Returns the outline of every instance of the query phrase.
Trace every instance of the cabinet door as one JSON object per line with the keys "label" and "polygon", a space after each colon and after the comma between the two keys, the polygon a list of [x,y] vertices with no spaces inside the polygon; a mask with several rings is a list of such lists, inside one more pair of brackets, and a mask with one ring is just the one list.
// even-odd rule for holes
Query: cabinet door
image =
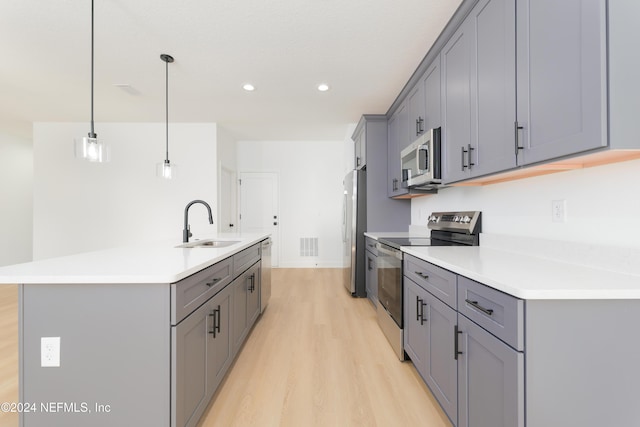
{"label": "cabinet door", "polygon": [[426,303],[425,312],[427,332],[427,348],[425,381],[445,412],[456,426],[458,413],[458,396],[457,363],[454,352],[455,336],[455,328],[457,321],[457,312],[426,291],[424,298]]}
{"label": "cabinet door", "polygon": [[606,0],[582,0],[545,1],[517,0],[517,24],[518,122],[523,128],[520,132],[520,141],[524,149],[519,160],[522,164],[529,164],[607,145],[606,48]]}
{"label": "cabinet door", "polygon": [[247,329],[251,328],[260,313],[260,264],[258,261],[246,274],[247,294]]}
{"label": "cabinet door", "polygon": [[355,163],[354,168],[356,169],[360,169],[366,165],[366,126],[363,126],[359,133],[354,137],[354,159]]}
{"label": "cabinet door", "polygon": [[475,40],[472,56],[472,70],[471,91],[476,102],[472,110],[476,112],[472,117],[472,129],[475,133],[475,146],[472,145],[470,175],[473,177],[507,170],[516,167],[515,124],[516,117],[515,28],[515,0],[481,0],[474,8],[468,18]]}
{"label": "cabinet door", "polygon": [[424,129],[427,130],[437,128],[441,126],[441,116],[440,112],[441,108],[441,93],[440,56],[438,55],[432,64],[427,69],[423,78],[425,112],[424,121]]}
{"label": "cabinet door", "polygon": [[233,308],[232,319],[232,355],[236,355],[245,337],[247,329],[247,295],[248,291],[246,275],[243,274],[234,280],[230,286],[232,286],[232,304]]}
{"label": "cabinet door", "polygon": [[172,426],[182,427],[187,426],[195,426],[208,403],[206,381],[208,355],[207,350],[207,340],[210,326],[209,319],[209,306],[205,304],[187,317],[179,324],[171,328],[172,332],[172,368],[171,372],[172,378]]}
{"label": "cabinet door", "polygon": [[208,302],[209,327],[207,341],[207,351],[209,363],[207,369],[207,392],[208,396],[212,396],[220,383],[231,363],[232,358],[231,335],[231,297],[232,287],[227,287]]}
{"label": "cabinet door", "polygon": [[388,197],[394,197],[408,193],[407,189],[402,187],[401,157],[401,150],[408,145],[408,112],[405,104],[403,102],[389,120],[388,127],[388,147],[387,163],[388,185]]}
{"label": "cabinet door", "polygon": [[426,367],[427,349],[428,329],[426,311],[426,305],[425,290],[408,278],[404,276],[403,280],[404,292],[404,318],[405,320],[403,332],[404,336],[404,348],[417,370],[425,380],[427,376]]}
{"label": "cabinet door", "polygon": [[416,140],[415,139],[426,131],[425,124],[425,114],[424,91],[422,80],[417,83],[415,88],[410,92],[407,98],[408,112],[408,128],[407,130],[409,143]]}
{"label": "cabinet door", "polygon": [[473,43],[473,37],[468,20],[465,20],[441,51],[441,73],[442,103],[441,110],[443,155],[443,182],[451,182],[461,180],[469,177],[469,147],[477,143],[472,138],[471,120],[472,114],[471,106],[475,105],[471,95],[471,62]]}
{"label": "cabinet door", "polygon": [[524,354],[516,351],[462,315],[458,315],[458,323],[460,334],[458,338],[459,345],[458,368],[459,408],[458,427],[490,426],[495,427],[524,427]]}
{"label": "cabinet door", "polygon": [[367,296],[373,305],[377,308],[377,257],[370,252],[366,250],[366,276],[365,274]]}

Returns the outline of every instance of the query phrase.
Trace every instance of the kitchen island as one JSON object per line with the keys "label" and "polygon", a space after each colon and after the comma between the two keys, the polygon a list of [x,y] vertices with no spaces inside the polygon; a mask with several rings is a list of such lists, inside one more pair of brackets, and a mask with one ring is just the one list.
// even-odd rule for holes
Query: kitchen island
{"label": "kitchen island", "polygon": [[22,426],[102,426],[125,425],[148,426],[195,426],[229,368],[260,313],[260,242],[268,238],[268,234],[236,235],[218,235],[215,240],[231,242],[217,247],[181,248],[178,242],[164,242],[87,253],[0,268],[0,284],[19,284],[19,352],[20,402],[15,402]]}

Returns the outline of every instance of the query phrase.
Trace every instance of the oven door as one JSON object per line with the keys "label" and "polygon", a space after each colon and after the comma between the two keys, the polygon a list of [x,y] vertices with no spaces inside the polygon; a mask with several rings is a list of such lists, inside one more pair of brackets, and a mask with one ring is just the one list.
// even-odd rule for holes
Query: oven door
{"label": "oven door", "polygon": [[402,314],[402,252],[384,244],[377,243],[378,255],[377,259],[378,287],[378,298],[380,303],[393,319],[400,329],[403,327]]}

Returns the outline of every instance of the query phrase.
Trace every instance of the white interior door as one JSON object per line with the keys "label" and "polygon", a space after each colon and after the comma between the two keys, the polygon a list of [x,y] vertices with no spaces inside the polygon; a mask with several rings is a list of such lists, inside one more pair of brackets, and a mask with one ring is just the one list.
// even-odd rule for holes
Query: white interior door
{"label": "white interior door", "polygon": [[278,189],[278,175],[275,173],[240,173],[240,223],[242,232],[266,232],[271,233],[272,243],[272,266],[276,268],[279,264],[279,230]]}
{"label": "white interior door", "polygon": [[219,170],[221,171],[219,180],[220,184],[219,193],[220,200],[218,204],[218,230],[221,232],[234,232],[238,230],[237,217],[237,183],[235,171],[226,168],[221,166]]}

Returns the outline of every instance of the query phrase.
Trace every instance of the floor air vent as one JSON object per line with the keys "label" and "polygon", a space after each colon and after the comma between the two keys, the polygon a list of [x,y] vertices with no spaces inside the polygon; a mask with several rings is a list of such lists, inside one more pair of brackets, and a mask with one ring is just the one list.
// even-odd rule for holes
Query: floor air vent
{"label": "floor air vent", "polygon": [[300,256],[305,257],[318,256],[318,237],[304,237],[300,239]]}

